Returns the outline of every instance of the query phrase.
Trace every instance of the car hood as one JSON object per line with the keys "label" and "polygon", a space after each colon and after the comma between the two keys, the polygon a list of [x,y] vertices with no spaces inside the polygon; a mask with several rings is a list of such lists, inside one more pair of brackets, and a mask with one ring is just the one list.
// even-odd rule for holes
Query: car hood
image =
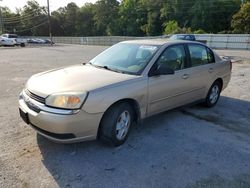
{"label": "car hood", "polygon": [[93,90],[121,82],[133,79],[139,76],[119,73],[104,69],[99,68],[89,65],[75,65],[77,66],[72,66],[64,68],[56,69],[36,74],[31,77],[26,84],[26,88],[31,92],[42,97],[46,97],[51,94],[63,92],[80,91],[84,92]]}

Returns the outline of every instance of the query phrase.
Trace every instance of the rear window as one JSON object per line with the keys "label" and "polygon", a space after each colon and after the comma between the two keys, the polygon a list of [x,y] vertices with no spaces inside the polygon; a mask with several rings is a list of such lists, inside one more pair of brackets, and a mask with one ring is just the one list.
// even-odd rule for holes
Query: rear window
{"label": "rear window", "polygon": [[214,63],[215,61],[214,54],[212,50],[208,48],[207,47],[208,59],[208,63]]}

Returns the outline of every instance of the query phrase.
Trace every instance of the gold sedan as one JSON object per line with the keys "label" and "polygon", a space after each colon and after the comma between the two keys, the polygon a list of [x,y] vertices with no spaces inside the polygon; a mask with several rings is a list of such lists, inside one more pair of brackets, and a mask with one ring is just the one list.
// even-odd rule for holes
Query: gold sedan
{"label": "gold sedan", "polygon": [[217,102],[220,96],[220,92],[228,85],[231,75],[231,62],[227,60],[222,59],[208,47],[201,43],[188,41],[169,41],[161,39],[148,40],[128,41],[119,43],[109,48],[97,56],[89,62],[84,64],[61,68],[33,75],[28,81],[25,87],[19,97],[19,107],[20,115],[24,121],[36,130],[40,134],[56,142],[69,143],[99,138],[116,146],[123,144],[127,138],[132,125],[140,120],[158,113],[184,105],[195,102],[202,102],[208,107],[214,106]]}

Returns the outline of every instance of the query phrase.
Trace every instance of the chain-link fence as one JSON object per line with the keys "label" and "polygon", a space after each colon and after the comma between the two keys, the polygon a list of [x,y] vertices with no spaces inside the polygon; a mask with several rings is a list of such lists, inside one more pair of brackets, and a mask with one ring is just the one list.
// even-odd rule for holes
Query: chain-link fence
{"label": "chain-link fence", "polygon": [[[229,35],[221,34],[197,34],[199,35],[195,35],[197,40],[204,41],[206,41],[206,44],[212,48],[219,49],[239,49],[250,50],[250,34],[227,34]],[[131,40],[149,39],[160,38],[165,38],[167,41],[167,36],[144,37],[139,37],[117,36],[99,36],[97,37],[53,37],[53,41],[56,43],[72,44],[89,45],[102,45],[109,46],[117,43],[122,41]],[[48,39],[50,37],[29,37],[32,38]]]}

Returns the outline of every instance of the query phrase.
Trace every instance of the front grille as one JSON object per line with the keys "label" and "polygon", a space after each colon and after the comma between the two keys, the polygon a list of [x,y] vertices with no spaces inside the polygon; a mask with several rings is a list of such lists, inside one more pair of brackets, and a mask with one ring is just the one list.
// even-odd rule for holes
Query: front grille
{"label": "front grille", "polygon": [[36,101],[41,102],[39,103],[45,104],[45,98],[39,96],[31,92],[27,89],[25,89],[25,92],[28,96]]}
{"label": "front grille", "polygon": [[35,105],[29,102],[25,102],[28,107],[32,110],[38,113],[42,110],[38,109],[40,108]]}

